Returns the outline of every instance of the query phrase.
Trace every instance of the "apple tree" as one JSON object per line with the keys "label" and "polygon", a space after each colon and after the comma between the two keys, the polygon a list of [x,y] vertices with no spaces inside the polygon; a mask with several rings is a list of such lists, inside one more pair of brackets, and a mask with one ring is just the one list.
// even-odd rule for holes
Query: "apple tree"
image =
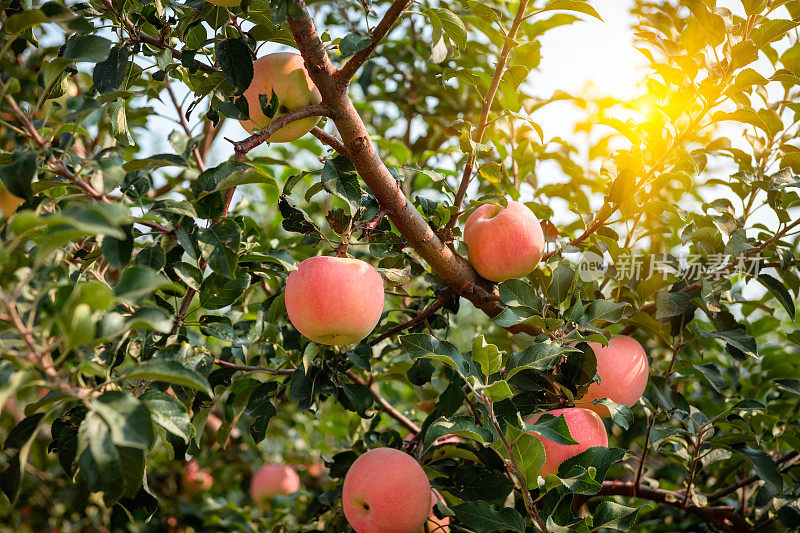
{"label": "apple tree", "polygon": [[[800,232],[800,52],[798,0],[633,0],[635,45],[648,63],[639,98],[629,101],[601,94],[536,91],[544,35],[598,17],[599,3],[576,0],[406,0],[80,1],[2,0],[0,41],[0,175],[3,217],[0,227],[0,522],[13,531],[350,531],[342,485],[352,464],[370,450],[391,447],[414,459],[436,491],[426,531],[797,531],[800,526],[800,330],[795,326]],[[534,271],[493,283],[475,272],[463,232],[469,216],[484,205],[495,214],[509,208],[518,201],[540,221],[544,248]],[[286,310],[299,305],[324,327],[363,320],[361,277],[346,275],[316,285],[326,300],[288,301],[287,280],[304,260],[317,256],[359,259],[381,274],[385,299],[374,329],[347,346],[313,342]],[[605,344],[629,336],[645,350],[645,391],[626,403],[627,384],[586,401],[589,388],[623,382],[624,370],[601,371]],[[287,464],[300,474],[301,488],[260,503],[249,496],[250,478],[262,464]],[[561,409],[596,409],[604,442],[592,441]],[[554,136],[542,116],[555,108],[579,116],[569,136]],[[288,51],[298,54],[294,71],[261,70],[259,58]],[[543,471],[552,450],[583,442],[591,444]],[[318,311],[340,294],[338,281],[352,291],[327,314]],[[388,478],[375,468],[371,482],[390,492]],[[294,140],[274,135],[302,124]],[[484,240],[502,239],[502,220]]]}

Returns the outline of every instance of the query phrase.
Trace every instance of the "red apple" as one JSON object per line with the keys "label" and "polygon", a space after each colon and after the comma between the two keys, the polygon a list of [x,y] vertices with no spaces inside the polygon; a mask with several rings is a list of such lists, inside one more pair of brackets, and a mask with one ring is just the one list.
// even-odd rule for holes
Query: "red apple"
{"label": "red apple", "polygon": [[[593,350],[597,360],[597,373],[601,380],[599,384],[593,382],[584,396],[575,402],[590,402],[595,399],[608,398],[615,402],[624,404],[631,407],[640,399],[648,383],[649,365],[647,356],[642,346],[633,338],[626,336],[618,336],[610,339],[608,347],[596,342],[588,342]],[[588,403],[582,404],[580,406],[594,411],[604,418],[611,415],[605,406]]]}
{"label": "red apple", "polygon": [[[540,474],[544,478],[550,474],[557,474],[558,468],[564,461],[592,447],[608,447],[608,439],[607,432],[601,418],[595,412],[581,408],[565,408],[552,410],[545,413],[555,416],[563,415],[573,439],[579,443],[575,445],[561,445],[534,433],[542,443],[545,451],[545,462]],[[527,423],[531,424],[540,418],[541,414],[528,418]]]}
{"label": "red apple", "polygon": [[[252,82],[244,94],[248,104],[250,120],[241,122],[242,126],[251,133],[266,127],[271,121],[263,112],[258,96],[263,94],[270,103],[273,90],[281,106],[275,116],[321,102],[321,95],[306,71],[303,56],[290,52],[269,54],[254,61],[254,74]],[[320,117],[308,117],[294,122],[280,129],[269,137],[268,142],[288,142],[296,140],[310,131],[319,121]]]}
{"label": "red apple", "polygon": [[200,468],[196,460],[192,459],[186,463],[183,481],[183,489],[186,494],[194,494],[202,491],[206,491],[210,489],[213,483],[213,479],[208,468]]}
{"label": "red apple", "polygon": [[431,488],[427,477],[421,466],[409,455],[398,450],[390,448],[378,448],[365,453],[356,460],[346,474],[342,494],[345,517],[357,533],[415,533],[421,529],[427,520],[431,507]]}
{"label": "red apple", "polygon": [[427,532],[424,527],[418,532],[421,533],[449,533],[450,517],[437,518],[433,510],[434,507],[438,501],[443,501],[441,495],[434,489],[432,489],[432,493],[431,510],[426,524],[427,526]]}
{"label": "red apple", "polygon": [[523,278],[534,270],[542,256],[545,243],[544,235],[539,221],[530,209],[522,203],[515,201],[509,201],[506,208],[492,204],[483,205],[474,211],[467,220],[464,230],[464,241],[468,247],[468,257],[471,264],[480,275],[489,280],[499,282],[512,278]]}
{"label": "red apple", "polygon": [[300,480],[298,474],[290,467],[286,465],[271,464],[264,466],[255,473],[252,479],[250,490],[252,499],[260,506],[264,506],[268,502],[274,497],[280,495],[289,495],[298,491],[300,487]]}
{"label": "red apple", "polygon": [[344,345],[355,343],[363,339],[375,328],[383,311],[384,299],[383,281],[376,269],[366,262],[357,259],[317,256],[304,260],[289,276],[286,283],[285,298],[287,313],[291,322],[300,333],[321,344]]}

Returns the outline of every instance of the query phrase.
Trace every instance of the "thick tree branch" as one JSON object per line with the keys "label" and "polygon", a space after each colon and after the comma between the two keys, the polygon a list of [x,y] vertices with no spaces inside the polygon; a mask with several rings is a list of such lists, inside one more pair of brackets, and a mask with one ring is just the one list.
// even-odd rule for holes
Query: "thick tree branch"
{"label": "thick tree branch", "polygon": [[382,19],[372,33],[372,42],[368,47],[358,52],[352,57],[347,62],[336,74],[336,80],[342,86],[346,86],[357,71],[369,58],[379,44],[392,28],[401,15],[403,11],[410,2],[409,0],[395,0],[389,8]]}
{"label": "thick tree branch", "polygon": [[289,25],[299,49],[305,60],[307,70],[321,93],[323,103],[330,111],[332,120],[336,126],[348,155],[366,184],[394,225],[421,258],[426,261],[436,275],[489,316],[495,316],[501,311],[493,284],[479,277],[470,264],[442,242],[425,220],[405,196],[397,180],[391,175],[374,148],[365,126],[345,91],[342,91],[336,79],[336,69],[332,64],[302,1],[297,2],[305,15],[299,19],[289,18]]}
{"label": "thick tree branch", "polygon": [[753,531],[753,529],[747,522],[743,516],[737,512],[735,508],[730,506],[700,506],[690,505],[683,508],[682,503],[683,494],[661,489],[655,489],[641,486],[635,489],[634,483],[613,480],[603,482],[603,487],[600,492],[592,497],[615,495],[640,498],[675,507],[680,508],[699,517],[708,523],[725,532],[737,533]]}

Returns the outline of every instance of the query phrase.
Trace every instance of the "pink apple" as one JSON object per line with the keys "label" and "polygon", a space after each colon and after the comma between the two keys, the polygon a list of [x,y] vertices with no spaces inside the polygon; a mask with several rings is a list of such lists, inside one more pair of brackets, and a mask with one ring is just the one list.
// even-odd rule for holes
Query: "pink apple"
{"label": "pink apple", "polygon": [[255,473],[252,479],[250,490],[252,499],[261,507],[274,497],[280,495],[289,495],[298,491],[300,487],[300,480],[298,474],[290,467],[286,465],[272,464],[264,466]]}
{"label": "pink apple", "polygon": [[[615,402],[624,404],[631,407],[640,399],[648,383],[649,365],[647,356],[642,346],[633,338],[626,336],[618,336],[610,339],[608,347],[596,342],[588,342],[593,350],[597,360],[597,373],[601,379],[600,383],[592,383],[584,396],[575,402],[590,402],[595,399],[608,398]],[[611,416],[608,410],[605,406],[588,403],[581,403],[580,407],[593,410],[603,417]]]}
{"label": "pink apple", "polygon": [[[548,411],[544,414],[550,414],[556,417],[563,414],[573,439],[579,443],[575,445],[566,445],[558,444],[535,433],[543,445],[545,453],[545,462],[540,474],[543,478],[550,474],[557,474],[558,468],[564,461],[592,447],[608,447],[608,439],[607,432],[601,418],[595,412],[580,408],[565,408]],[[540,418],[541,414],[528,418],[527,423],[531,424]]]}
{"label": "pink apple", "polygon": [[[270,103],[273,90],[281,106],[275,116],[321,102],[320,94],[307,72],[301,55],[289,52],[268,54],[254,61],[254,74],[252,82],[244,94],[248,104],[250,120],[241,121],[242,126],[251,133],[268,126],[271,120],[263,112],[258,95],[264,95]],[[310,131],[317,123],[320,117],[310,117],[293,122],[270,135],[269,142],[288,142],[296,140]]]}
{"label": "pink apple", "polygon": [[352,464],[345,477],[342,496],[344,512],[348,521],[357,533],[415,533],[423,527],[431,510],[431,488],[427,477],[421,466],[409,455],[398,450],[390,448],[377,448],[362,455]]}
{"label": "pink apple", "polygon": [[310,339],[322,344],[335,345],[345,345],[355,343],[363,339],[375,328],[383,311],[384,299],[383,281],[376,269],[366,262],[357,259],[317,256],[304,260],[289,276],[286,283],[285,298],[287,313],[291,322],[298,331]]}
{"label": "pink apple", "polygon": [[444,501],[440,494],[434,489],[432,489],[431,506],[431,510],[426,524],[427,526],[427,531],[423,528],[417,533],[449,533],[450,517],[437,518],[433,510],[434,507],[438,501]]}
{"label": "pink apple", "polygon": [[200,468],[196,460],[192,459],[186,463],[183,481],[183,489],[186,494],[194,494],[202,491],[206,491],[210,489],[213,483],[213,479],[208,468]]}
{"label": "pink apple", "polygon": [[468,247],[468,257],[471,264],[481,276],[491,281],[500,282],[507,279],[525,277],[533,271],[541,259],[545,243],[544,235],[539,221],[530,209],[522,203],[515,201],[509,201],[506,208],[492,204],[483,205],[474,211],[467,220],[464,230],[464,241]]}

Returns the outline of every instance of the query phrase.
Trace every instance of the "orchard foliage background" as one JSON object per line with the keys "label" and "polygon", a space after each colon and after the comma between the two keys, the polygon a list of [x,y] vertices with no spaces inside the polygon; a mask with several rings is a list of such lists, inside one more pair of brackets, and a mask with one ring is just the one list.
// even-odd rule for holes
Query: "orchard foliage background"
{"label": "orchard foliage background", "polygon": [[[16,530],[347,530],[340,499],[342,477],[357,455],[374,446],[401,447],[418,458],[447,502],[436,513],[451,516],[452,531],[630,529],[642,531],[788,531],[800,528],[800,425],[800,331],[794,325],[798,278],[800,69],[799,0],[635,1],[636,44],[650,64],[642,97],[632,102],[558,92],[543,99],[535,90],[543,34],[597,15],[589,3],[567,0],[385,2],[257,0],[230,9],[201,2],[134,1],[46,2],[3,0],[0,64],[0,176],[7,190],[26,201],[0,227],[0,489],[0,529]],[[386,310],[376,331],[361,344],[340,349],[318,346],[301,337],[286,318],[282,292],[288,272],[305,257],[338,251],[380,267],[387,284]],[[652,375],[645,396],[632,410],[611,404],[610,449],[592,449],[561,466],[560,479],[537,480],[543,449],[531,430],[558,440],[569,438],[562,418],[524,427],[520,417],[571,402],[595,378],[595,355],[581,340],[600,340],[621,332],[638,338],[649,354]],[[249,113],[240,95],[252,76],[252,58],[287,46],[298,48],[323,96],[322,106],[282,116],[282,124],[309,112],[327,116],[316,131],[292,144],[267,146],[235,125],[224,140],[219,127]],[[465,261],[459,228],[476,204],[525,200],[543,222],[549,242],[547,258],[529,278],[493,285],[479,278]],[[297,464],[305,483],[302,491],[259,511],[246,494],[251,472],[266,461]],[[569,138],[553,138],[536,123],[539,108],[572,105],[585,115]],[[189,458],[210,472],[214,485],[200,491],[184,474]],[[590,252],[606,258],[605,274],[577,263]],[[681,255],[692,259],[691,273],[679,265]],[[453,432],[461,442],[436,443]]]}

